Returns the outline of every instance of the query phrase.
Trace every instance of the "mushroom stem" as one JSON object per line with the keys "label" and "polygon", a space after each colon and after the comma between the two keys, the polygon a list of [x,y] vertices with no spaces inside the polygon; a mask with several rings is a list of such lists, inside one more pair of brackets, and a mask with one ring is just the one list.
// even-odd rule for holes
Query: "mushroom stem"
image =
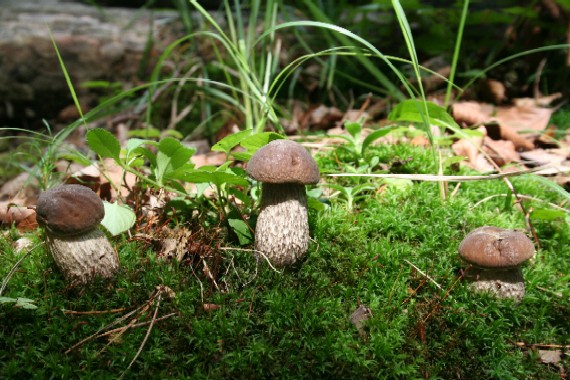
{"label": "mushroom stem", "polygon": [[255,249],[263,253],[275,266],[284,266],[293,264],[307,251],[310,237],[309,232],[307,204],[305,185],[297,184],[278,184],[262,183],[262,202],[255,233]]}
{"label": "mushroom stem", "polygon": [[60,236],[52,234],[46,231],[46,240],[49,251],[53,258],[55,263],[66,279],[73,285],[81,285],[89,282],[96,277],[107,278],[111,278],[119,271],[119,259],[117,254],[111,245],[104,233],[98,229],[95,229],[78,235],[70,236]]}
{"label": "mushroom stem", "polygon": [[466,271],[465,278],[469,283],[468,287],[473,291],[478,292],[488,292],[500,298],[511,298],[518,302],[522,300],[525,294],[525,285],[522,271],[520,266],[502,269],[490,269],[473,266]]}

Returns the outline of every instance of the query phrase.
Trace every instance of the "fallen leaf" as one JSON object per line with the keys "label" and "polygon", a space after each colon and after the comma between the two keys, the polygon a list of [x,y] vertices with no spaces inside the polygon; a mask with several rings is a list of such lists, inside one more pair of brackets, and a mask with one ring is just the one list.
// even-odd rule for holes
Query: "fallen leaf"
{"label": "fallen leaf", "polygon": [[557,166],[561,165],[562,163],[566,161],[566,157],[562,155],[550,153],[549,151],[542,149],[536,149],[520,153],[521,158],[525,160],[525,165],[532,166],[542,166],[547,164]]}
{"label": "fallen leaf", "polygon": [[372,317],[372,313],[371,309],[366,306],[361,304],[349,317],[350,322],[357,328],[359,335],[362,339],[366,339],[366,332],[364,328],[364,323]]}
{"label": "fallen leaf", "polygon": [[541,362],[547,364],[559,364],[562,359],[562,351],[560,350],[538,350],[539,356]]}
{"label": "fallen leaf", "polygon": [[516,152],[514,142],[507,140],[494,140],[488,137],[484,138],[483,151],[488,154],[491,159],[499,166],[503,166],[510,163],[520,161],[520,156],[518,152]]}
{"label": "fallen leaf", "polygon": [[203,305],[203,309],[208,312],[209,312],[220,309],[220,306],[216,304],[206,303],[204,304]]}
{"label": "fallen leaf", "polygon": [[12,206],[12,203],[8,202],[0,202],[0,225],[13,225],[20,230],[32,230],[37,228],[36,214],[35,211],[26,207],[20,207]]}

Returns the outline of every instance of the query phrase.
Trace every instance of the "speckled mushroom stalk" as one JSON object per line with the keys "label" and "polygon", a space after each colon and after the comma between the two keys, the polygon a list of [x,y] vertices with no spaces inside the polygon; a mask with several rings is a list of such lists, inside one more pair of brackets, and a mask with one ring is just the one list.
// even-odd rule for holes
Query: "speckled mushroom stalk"
{"label": "speckled mushroom stalk", "polygon": [[474,230],[467,235],[460,245],[459,252],[461,258],[473,266],[466,271],[465,279],[469,282],[469,288],[476,292],[489,292],[500,298],[511,298],[520,303],[525,294],[524,279],[520,265],[534,256],[535,250],[533,244],[524,233],[491,226],[484,226]]}
{"label": "speckled mushroom stalk", "polygon": [[298,261],[307,252],[310,238],[309,231],[307,203],[305,185],[317,183],[320,175],[317,165],[307,150],[297,143],[289,140],[275,140],[257,151],[255,155],[249,161],[247,169],[250,176],[262,183],[261,209],[257,221],[255,236],[255,249],[267,257],[273,265],[280,267],[291,265]]}
{"label": "speckled mushroom stalk", "polygon": [[101,199],[90,189],[81,185],[62,185],[46,191],[40,194],[36,207],[36,217],[39,224],[44,227],[46,234],[46,242],[49,252],[53,258],[56,265],[68,282],[74,285],[85,285],[95,278],[111,278],[119,271],[119,261],[117,253],[111,245],[104,233],[97,228],[104,216],[104,208]]}

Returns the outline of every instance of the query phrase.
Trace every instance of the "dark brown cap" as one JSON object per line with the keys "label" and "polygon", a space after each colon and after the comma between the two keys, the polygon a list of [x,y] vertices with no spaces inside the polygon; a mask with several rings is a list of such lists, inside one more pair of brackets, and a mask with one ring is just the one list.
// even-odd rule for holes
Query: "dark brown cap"
{"label": "dark brown cap", "polygon": [[459,246],[459,253],[462,259],[474,265],[485,268],[504,268],[515,267],[534,256],[535,250],[533,243],[524,233],[491,226],[484,226],[474,230],[467,235]]}
{"label": "dark brown cap", "polygon": [[39,224],[45,228],[51,233],[64,236],[81,234],[97,227],[105,215],[103,203],[97,194],[87,187],[80,185],[72,184],[70,185],[63,185],[47,190],[39,195],[36,207],[36,218]]}
{"label": "dark brown cap", "polygon": [[319,181],[320,173],[316,163],[307,150],[302,146],[294,141],[281,139],[272,141],[268,144],[257,151],[251,158],[247,166],[247,171],[250,176],[256,180],[261,182],[278,184],[283,183],[310,184],[315,184]]}

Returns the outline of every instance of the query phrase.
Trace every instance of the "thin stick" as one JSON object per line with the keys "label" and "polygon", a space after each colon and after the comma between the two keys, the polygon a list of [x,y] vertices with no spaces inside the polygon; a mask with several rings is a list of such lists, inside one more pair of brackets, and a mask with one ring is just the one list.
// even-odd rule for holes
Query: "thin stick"
{"label": "thin stick", "polygon": [[515,344],[520,347],[536,347],[551,348],[555,348],[570,349],[570,345],[549,344],[539,344],[541,343],[533,344],[528,344],[524,342],[516,342]]}
{"label": "thin stick", "polygon": [[95,310],[91,311],[81,311],[67,310],[63,310],[63,313],[67,315],[92,315],[109,314],[121,312],[128,310],[128,308],[121,308],[119,309],[115,309],[99,311]]}
{"label": "thin stick", "polygon": [[421,174],[372,174],[350,173],[344,173],[328,174],[328,176],[335,177],[361,177],[384,178],[407,179],[412,180],[436,182],[446,181],[451,182],[465,182],[487,180],[502,179],[508,177],[518,176],[524,174],[536,172],[545,168],[546,166],[512,172],[493,174],[478,176],[455,176],[443,175]]}
{"label": "thin stick", "polygon": [[444,289],[432,278],[421,270],[415,265],[406,259],[404,259],[404,261],[415,269],[422,275],[432,282],[432,283],[436,285],[437,288],[443,291]]}
{"label": "thin stick", "polygon": [[119,378],[119,380],[123,378],[126,373],[132,366],[136,360],[140,355],[148,339],[153,326],[156,320],[157,315],[159,308],[161,300],[161,294],[159,294],[157,300],[157,304],[154,311],[153,316],[150,322],[149,328],[148,328],[144,338],[139,347],[135,355],[131,361],[128,366],[123,372]]}
{"label": "thin stick", "polygon": [[[526,195],[520,194],[518,194],[518,197],[525,200],[529,200],[544,203],[551,207],[552,208],[562,211],[566,212],[570,212],[569,210],[552,203],[545,200]],[[496,194],[489,196],[479,201],[470,208],[473,209],[477,207],[481,204],[487,201],[496,197],[506,197],[509,195],[507,194]]]}

